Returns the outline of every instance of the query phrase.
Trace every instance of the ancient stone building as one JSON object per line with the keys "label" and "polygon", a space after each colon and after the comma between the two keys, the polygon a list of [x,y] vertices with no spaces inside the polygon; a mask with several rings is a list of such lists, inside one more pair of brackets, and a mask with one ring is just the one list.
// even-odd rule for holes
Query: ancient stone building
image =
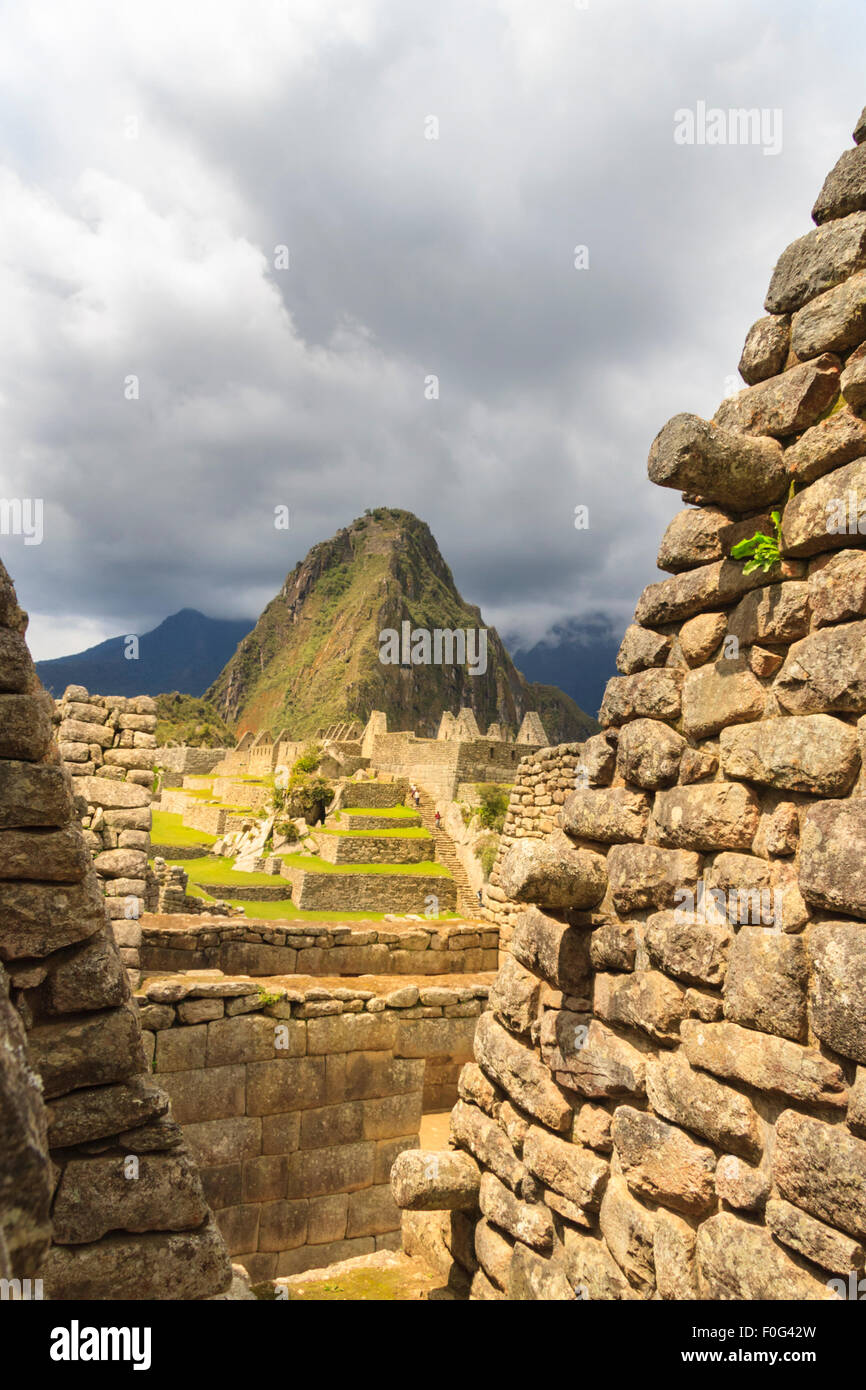
{"label": "ancient stone building", "polygon": [[[42,1279],[46,1298],[198,1299],[221,1294],[231,1281],[231,1269],[224,1244],[205,1201],[199,1175],[169,1109],[168,1095],[150,1078],[138,1014],[79,818],[88,807],[63,765],[54,737],[52,700],[40,688],[25,640],[26,622],[5,569],[0,565],[0,1144],[0,1277]],[[86,721],[88,730],[105,728],[99,718]]]}
{"label": "ancient stone building", "polygon": [[[391,1174],[410,1248],[438,1248],[462,1267],[475,1299],[824,1299],[843,1296],[866,1261],[866,425],[866,145],[858,142],[829,174],[812,213],[817,227],[784,251],[772,275],[763,317],[749,331],[740,366],[747,387],[722,403],[712,422],[681,414],[664,426],[648,455],[650,480],[681,491],[685,505],[663,536],[658,565],[670,575],[642,593],[603,700],[601,736],[523,764],[488,909],[513,931],[452,1112],[452,1152],[401,1154]],[[781,514],[781,556],[751,570],[731,549],[758,531],[774,539],[773,509]],[[854,140],[866,141],[866,112]]]}

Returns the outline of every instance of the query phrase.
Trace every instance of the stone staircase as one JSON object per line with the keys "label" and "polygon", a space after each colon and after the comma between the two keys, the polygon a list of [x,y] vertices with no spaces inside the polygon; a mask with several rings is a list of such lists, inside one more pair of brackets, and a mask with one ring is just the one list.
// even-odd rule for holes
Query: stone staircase
{"label": "stone staircase", "polygon": [[448,869],[454,880],[457,893],[457,910],[460,915],[472,919],[481,917],[481,911],[476,895],[472,890],[468,877],[451,838],[442,828],[435,826],[435,803],[427,792],[419,787],[420,801],[417,809],[424,827],[434,836],[436,860]]}

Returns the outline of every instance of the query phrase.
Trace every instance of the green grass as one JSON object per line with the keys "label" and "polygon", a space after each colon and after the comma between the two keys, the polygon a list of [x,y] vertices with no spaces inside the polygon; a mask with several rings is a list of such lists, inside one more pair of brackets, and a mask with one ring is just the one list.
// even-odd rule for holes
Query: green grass
{"label": "green grass", "polygon": [[432,861],[423,861],[418,863],[400,864],[364,863],[357,864],[335,865],[322,860],[315,856],[306,856],[294,854],[280,854],[279,857],[290,867],[320,873],[393,875],[394,874],[451,877],[450,873],[442,864]]}
{"label": "green grass", "polygon": [[363,816],[367,815],[394,818],[411,817],[419,814],[414,808],[406,806],[396,806],[389,808],[366,808],[362,807],[352,808],[343,808],[338,812],[334,814],[334,818],[344,815],[352,817],[356,815]]}
{"label": "green grass", "polygon": [[[241,909],[247,918],[275,921],[285,920],[319,922],[349,923],[359,921],[384,921],[387,914],[373,911],[321,911],[299,910],[289,899],[269,902],[254,902],[247,900],[232,900],[227,898],[218,900]],[[440,911],[438,919],[431,919],[431,926],[437,921],[454,920],[459,915],[449,911]],[[209,894],[200,894],[210,901]]]}
{"label": "green grass", "polygon": [[188,873],[190,882],[203,882],[223,886],[240,885],[259,886],[268,885],[273,886],[279,883],[279,876],[271,874],[236,872],[232,869],[232,861],[224,857],[211,856],[190,860],[167,861],[175,862]]}
{"label": "green grass", "polygon": [[218,837],[209,833],[184,826],[181,814],[153,811],[151,836],[154,844],[182,846],[201,844],[206,845],[215,843]]}
{"label": "green grass", "polygon": [[350,835],[354,837],[372,837],[401,839],[406,838],[422,838],[433,839],[430,833],[423,827],[385,828],[361,829],[316,827],[314,835],[324,834],[337,836]]}

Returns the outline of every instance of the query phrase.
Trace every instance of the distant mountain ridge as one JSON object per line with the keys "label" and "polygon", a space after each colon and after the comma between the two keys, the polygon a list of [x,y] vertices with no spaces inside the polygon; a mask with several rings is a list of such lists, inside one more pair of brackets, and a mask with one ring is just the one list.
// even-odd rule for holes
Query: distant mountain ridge
{"label": "distant mountain ridge", "polygon": [[69,684],[80,684],[95,693],[126,695],[155,695],[168,691],[178,691],[200,697],[218,675],[254,624],[249,619],[212,619],[193,609],[185,608],[167,618],[155,628],[139,637],[137,659],[128,659],[125,654],[127,640],[125,636],[111,638],[78,654],[37,662],[36,670],[44,686],[57,698]]}
{"label": "distant mountain ridge", "polygon": [[602,615],[585,619],[571,618],[555,625],[543,640],[528,648],[509,645],[514,663],[528,680],[554,685],[566,693],[583,709],[594,715],[599,711],[607,681],[618,674],[616,659],[624,630],[616,630]]}
{"label": "distant mountain ridge", "polygon": [[294,738],[312,737],[320,727],[346,720],[366,721],[373,709],[385,711],[390,729],[432,736],[444,712],[471,707],[483,734],[492,722],[516,731],[527,711],[538,711],[551,742],[583,739],[598,727],[565,693],[549,685],[533,685],[517,670],[494,627],[486,627],[486,669],[471,675],[466,664],[387,664],[380,660],[382,632],[401,632],[405,622],[414,630],[477,630],[485,627],[480,610],[462,599],[429,527],[407,510],[376,508],[312,549],[291,573],[206,694],[226,721],[236,725],[238,732],[287,729]]}

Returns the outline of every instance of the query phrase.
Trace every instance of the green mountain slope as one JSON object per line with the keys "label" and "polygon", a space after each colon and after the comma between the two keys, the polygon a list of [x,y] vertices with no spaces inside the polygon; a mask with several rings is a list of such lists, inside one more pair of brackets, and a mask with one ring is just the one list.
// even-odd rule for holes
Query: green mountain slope
{"label": "green mountain slope", "polygon": [[598,727],[570,698],[552,686],[533,686],[517,671],[494,628],[487,628],[487,671],[471,676],[466,665],[391,665],[380,662],[380,633],[409,621],[414,629],[477,629],[485,627],[479,609],[463,601],[427,525],[407,511],[377,508],[313,549],[294,569],[205,696],[238,732],[285,729],[300,740],[339,720],[366,720],[373,709],[386,711],[390,729],[411,729],[420,735],[434,735],[443,712],[470,706],[483,733],[492,721],[516,729],[527,711],[538,710],[552,742],[582,738]]}

